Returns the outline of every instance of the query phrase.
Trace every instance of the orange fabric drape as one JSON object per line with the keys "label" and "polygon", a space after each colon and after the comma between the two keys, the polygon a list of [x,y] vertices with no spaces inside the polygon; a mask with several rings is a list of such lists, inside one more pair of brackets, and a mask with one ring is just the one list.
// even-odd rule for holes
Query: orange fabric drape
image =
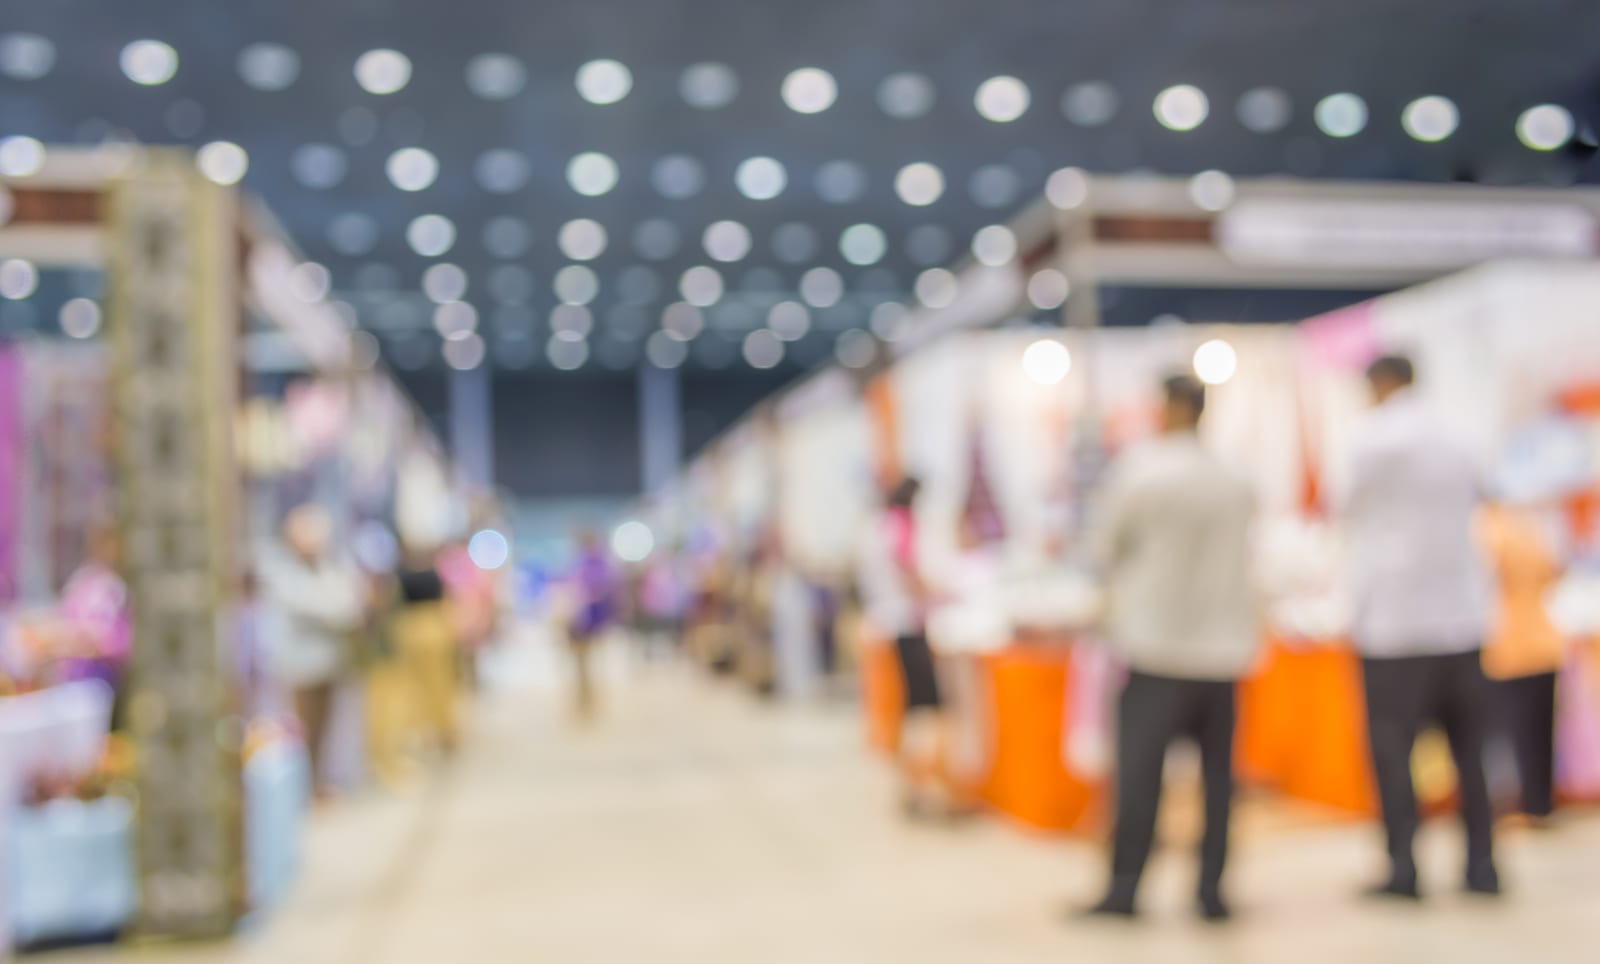
{"label": "orange fabric drape", "polygon": [[864,397],[872,427],[874,450],[874,468],[881,487],[886,490],[897,482],[903,474],[899,451],[898,414],[891,373],[885,373],[874,378],[865,386]]}

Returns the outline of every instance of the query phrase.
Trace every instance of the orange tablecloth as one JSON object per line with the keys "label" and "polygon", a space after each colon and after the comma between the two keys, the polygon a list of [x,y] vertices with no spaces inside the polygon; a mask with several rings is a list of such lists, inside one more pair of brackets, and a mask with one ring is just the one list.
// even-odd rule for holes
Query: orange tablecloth
{"label": "orange tablecloth", "polygon": [[1365,816],[1378,812],[1366,741],[1364,698],[1359,659],[1351,649],[1333,645],[1295,646],[1271,643],[1261,672],[1240,685],[1235,767],[1242,781],[1273,788],[1289,796]]}

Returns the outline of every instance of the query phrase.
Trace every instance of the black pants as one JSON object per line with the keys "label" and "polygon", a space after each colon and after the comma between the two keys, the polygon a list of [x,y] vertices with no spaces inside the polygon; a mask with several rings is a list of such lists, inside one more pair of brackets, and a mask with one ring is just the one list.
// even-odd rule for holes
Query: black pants
{"label": "black pants", "polygon": [[1161,794],[1164,761],[1169,746],[1182,736],[1194,739],[1200,747],[1204,785],[1205,827],[1201,848],[1199,888],[1202,895],[1218,893],[1226,861],[1233,782],[1232,760],[1235,720],[1235,684],[1230,681],[1201,681],[1169,678],[1134,672],[1122,692],[1118,714],[1118,766],[1110,900],[1131,905],[1153,844]]}
{"label": "black pants", "polygon": [[1557,674],[1546,673],[1508,679],[1495,684],[1500,710],[1500,726],[1512,748],[1520,781],[1522,812],[1535,817],[1549,816],[1554,810],[1554,735]]}
{"label": "black pants", "polygon": [[1456,654],[1363,660],[1371,752],[1394,876],[1401,880],[1415,880],[1414,840],[1420,821],[1411,770],[1412,749],[1420,729],[1433,722],[1443,726],[1457,770],[1460,804],[1466,831],[1469,874],[1493,873],[1492,812],[1484,765],[1484,752],[1492,714],[1491,690],[1480,666],[1480,652],[1474,650]]}

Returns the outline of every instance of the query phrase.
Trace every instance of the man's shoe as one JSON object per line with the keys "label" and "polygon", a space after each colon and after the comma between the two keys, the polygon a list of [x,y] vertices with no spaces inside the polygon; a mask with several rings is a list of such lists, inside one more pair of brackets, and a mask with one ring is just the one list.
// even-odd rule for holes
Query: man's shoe
{"label": "man's shoe", "polygon": [[1501,897],[1502,891],[1499,876],[1495,868],[1491,866],[1486,868],[1469,871],[1466,877],[1465,886],[1466,892],[1473,895],[1487,897]]}
{"label": "man's shoe", "polygon": [[1219,894],[1203,894],[1199,895],[1197,907],[1200,918],[1208,923],[1223,923],[1232,919],[1231,909]]}
{"label": "man's shoe", "polygon": [[1116,920],[1131,920],[1139,916],[1134,903],[1130,900],[1122,900],[1108,897],[1093,906],[1074,910],[1070,917],[1074,920],[1081,921],[1116,919]]}

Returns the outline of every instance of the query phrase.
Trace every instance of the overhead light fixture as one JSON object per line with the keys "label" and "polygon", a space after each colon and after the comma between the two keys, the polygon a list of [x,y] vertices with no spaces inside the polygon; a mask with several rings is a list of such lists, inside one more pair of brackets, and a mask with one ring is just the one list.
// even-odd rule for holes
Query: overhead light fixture
{"label": "overhead light fixture", "polygon": [[368,93],[381,96],[391,95],[405,88],[410,82],[412,75],[412,63],[406,55],[391,49],[375,49],[362,54],[356,61],[354,72],[358,84]]}

